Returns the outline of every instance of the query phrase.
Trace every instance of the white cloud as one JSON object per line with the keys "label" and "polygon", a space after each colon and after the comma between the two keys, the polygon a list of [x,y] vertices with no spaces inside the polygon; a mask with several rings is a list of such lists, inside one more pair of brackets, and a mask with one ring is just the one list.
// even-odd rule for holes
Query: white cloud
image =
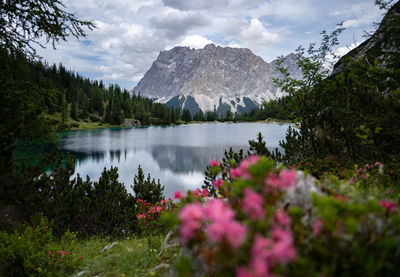
{"label": "white cloud", "polygon": [[172,40],[179,38],[185,34],[191,29],[198,26],[204,26],[208,25],[207,17],[199,13],[187,12],[174,11],[170,11],[170,12],[150,18],[149,22],[150,26],[160,32],[166,38]]}
{"label": "white cloud", "polygon": [[185,38],[181,43],[177,44],[183,46],[187,46],[191,48],[198,49],[204,48],[207,44],[213,43],[215,44],[214,42],[200,35],[191,35],[186,37]]}
{"label": "white cloud", "polygon": [[[266,29],[262,23],[258,18],[252,18],[249,23],[245,20],[241,20],[231,21],[228,20],[224,23],[226,24],[225,29],[226,34],[232,39],[238,39],[243,47],[249,48],[252,50],[258,51],[264,49],[270,45],[279,41],[281,37],[278,33],[272,32]],[[234,44],[239,45],[238,42]]]}
{"label": "white cloud", "polygon": [[[343,20],[353,33],[363,33],[363,29],[368,28],[371,21],[379,21],[380,11],[374,5],[363,0],[336,0],[332,13],[332,3],[328,1],[310,0],[217,0],[210,1],[184,0],[63,0],[68,10],[82,19],[93,20],[99,28],[88,32],[87,38],[83,41],[79,42],[71,38],[67,43],[61,43],[56,51],[51,48],[39,49],[39,53],[51,63],[62,63],[68,68],[85,74],[92,78],[102,78],[125,85],[131,90],[149,68],[160,52],[172,46],[181,45],[197,48],[201,48],[210,43],[223,46],[248,48],[269,62],[278,55],[292,53],[297,46],[320,41],[319,31],[334,28],[335,24]],[[353,40],[352,34],[343,43],[351,44]]]}

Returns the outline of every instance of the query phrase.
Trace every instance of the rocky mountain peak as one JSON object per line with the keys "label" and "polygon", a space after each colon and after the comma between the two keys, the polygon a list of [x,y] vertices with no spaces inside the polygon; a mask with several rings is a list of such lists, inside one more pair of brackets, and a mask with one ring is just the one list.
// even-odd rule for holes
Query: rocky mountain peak
{"label": "rocky mountain peak", "polygon": [[[221,47],[214,44],[208,44],[202,49],[195,49],[179,46],[166,51],[162,51],[156,60],[134,89],[135,92],[171,106],[178,106],[182,108],[189,108],[194,115],[200,109],[204,112],[216,109],[221,113],[231,110],[233,112],[244,112],[252,109],[264,102],[281,97],[282,93],[276,89],[272,79],[280,76],[275,61],[268,63],[248,49],[244,48]],[[296,65],[296,54],[289,54],[284,64],[294,76],[299,76],[299,71]]]}

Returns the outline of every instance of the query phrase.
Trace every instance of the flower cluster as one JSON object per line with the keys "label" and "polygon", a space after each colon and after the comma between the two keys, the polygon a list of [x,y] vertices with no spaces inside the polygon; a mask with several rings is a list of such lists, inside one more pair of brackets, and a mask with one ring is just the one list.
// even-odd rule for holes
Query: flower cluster
{"label": "flower cluster", "polygon": [[59,250],[57,251],[48,251],[48,254],[50,258],[56,260],[60,263],[63,263],[65,258],[67,257],[69,253],[66,251]]}
{"label": "flower cluster", "polygon": [[251,179],[252,177],[250,173],[248,172],[248,168],[252,165],[254,165],[259,159],[259,157],[255,155],[251,156],[249,158],[242,161],[241,162],[238,167],[234,169],[230,169],[230,174],[233,179],[240,177],[244,179]]}
{"label": "flower cluster", "polygon": [[182,223],[180,230],[181,239],[183,243],[187,243],[190,239],[194,237],[196,232],[202,227],[209,241],[215,244],[224,241],[228,243],[233,249],[237,249],[241,245],[245,238],[247,231],[247,227],[234,219],[235,213],[230,207],[221,200],[217,199],[214,199],[202,205],[199,203],[194,203],[186,205],[182,208],[179,214],[179,217]]}
{"label": "flower cluster", "polygon": [[[248,257],[237,264],[225,269],[235,272],[236,276],[270,276],[277,265],[288,263],[296,259],[296,253],[293,236],[291,229],[291,219],[283,209],[276,209],[272,214],[270,208],[276,205],[286,189],[296,184],[296,172],[293,170],[273,168],[273,164],[264,157],[252,156],[240,162],[238,167],[230,170],[230,180],[216,179],[213,183],[215,189],[223,189],[223,199],[211,198],[204,198],[209,195],[202,190],[189,191],[186,197],[179,191],[175,192],[175,198],[179,199],[182,207],[178,214],[180,222],[179,231],[179,237],[181,242],[201,256],[201,260],[206,262],[205,268],[223,264],[238,257]],[[217,173],[219,169],[220,162],[213,160],[210,164]],[[253,172],[264,172],[262,176],[253,177]],[[267,188],[272,188],[276,191],[271,195]]]}
{"label": "flower cluster", "polygon": [[256,276],[255,277],[273,276],[270,270],[274,265],[279,264],[286,263],[295,259],[296,257],[296,251],[293,245],[293,235],[290,228],[290,219],[283,210],[279,209],[275,215],[276,224],[272,228],[272,238],[264,238],[260,233],[256,233],[251,250],[251,259],[248,268],[241,266],[237,268],[237,276],[242,277]]}
{"label": "flower cluster", "polygon": [[394,202],[386,199],[382,199],[380,202],[381,206],[385,208],[389,213],[394,213],[397,207],[397,204]]}
{"label": "flower cluster", "polygon": [[138,210],[137,217],[139,219],[139,223],[142,229],[149,230],[153,230],[153,232],[159,229],[162,225],[160,219],[161,215],[164,211],[171,210],[175,205],[170,197],[161,201],[153,205],[150,203],[146,202],[141,199],[137,199],[136,202]]}

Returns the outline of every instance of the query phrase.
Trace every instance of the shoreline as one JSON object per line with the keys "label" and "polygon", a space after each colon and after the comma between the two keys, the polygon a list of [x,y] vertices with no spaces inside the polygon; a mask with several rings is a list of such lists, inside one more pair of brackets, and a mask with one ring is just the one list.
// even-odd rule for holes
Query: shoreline
{"label": "shoreline", "polygon": [[92,123],[94,122],[87,122],[90,124],[86,124],[81,127],[82,122],[79,123],[79,127],[75,127],[68,129],[57,130],[57,132],[74,131],[94,130],[99,129],[99,130],[104,129],[123,128],[152,127],[161,126],[159,127],[177,126],[181,125],[200,124],[209,124],[226,123],[230,124],[243,123],[254,123],[277,124],[289,124],[296,125],[296,122],[288,120],[285,120],[269,118],[265,120],[251,121],[199,121],[181,122],[173,124],[165,125],[150,125],[132,126],[112,125],[107,123],[101,124],[103,125],[97,124]]}

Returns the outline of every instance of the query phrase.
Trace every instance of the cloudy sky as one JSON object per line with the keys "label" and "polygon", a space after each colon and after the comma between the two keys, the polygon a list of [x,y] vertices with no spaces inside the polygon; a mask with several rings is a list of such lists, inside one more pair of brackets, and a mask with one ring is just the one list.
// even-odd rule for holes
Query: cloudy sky
{"label": "cloudy sky", "polygon": [[88,31],[87,37],[79,41],[71,38],[67,43],[58,44],[56,51],[50,45],[45,49],[39,49],[39,54],[50,63],[62,63],[68,68],[92,79],[103,79],[106,84],[117,83],[123,88],[132,89],[150,67],[161,51],[180,45],[201,48],[210,42],[223,46],[248,48],[268,62],[274,60],[277,56],[289,54],[300,45],[306,46],[310,43],[320,41],[320,34],[322,30],[332,31],[338,22],[344,22],[345,31],[340,37],[340,53],[344,53],[356,43],[363,41],[365,32],[374,30],[372,22],[379,22],[383,13],[374,4],[374,0],[65,0],[63,2],[70,12],[74,12],[79,18],[92,20],[98,28],[93,31]]}

